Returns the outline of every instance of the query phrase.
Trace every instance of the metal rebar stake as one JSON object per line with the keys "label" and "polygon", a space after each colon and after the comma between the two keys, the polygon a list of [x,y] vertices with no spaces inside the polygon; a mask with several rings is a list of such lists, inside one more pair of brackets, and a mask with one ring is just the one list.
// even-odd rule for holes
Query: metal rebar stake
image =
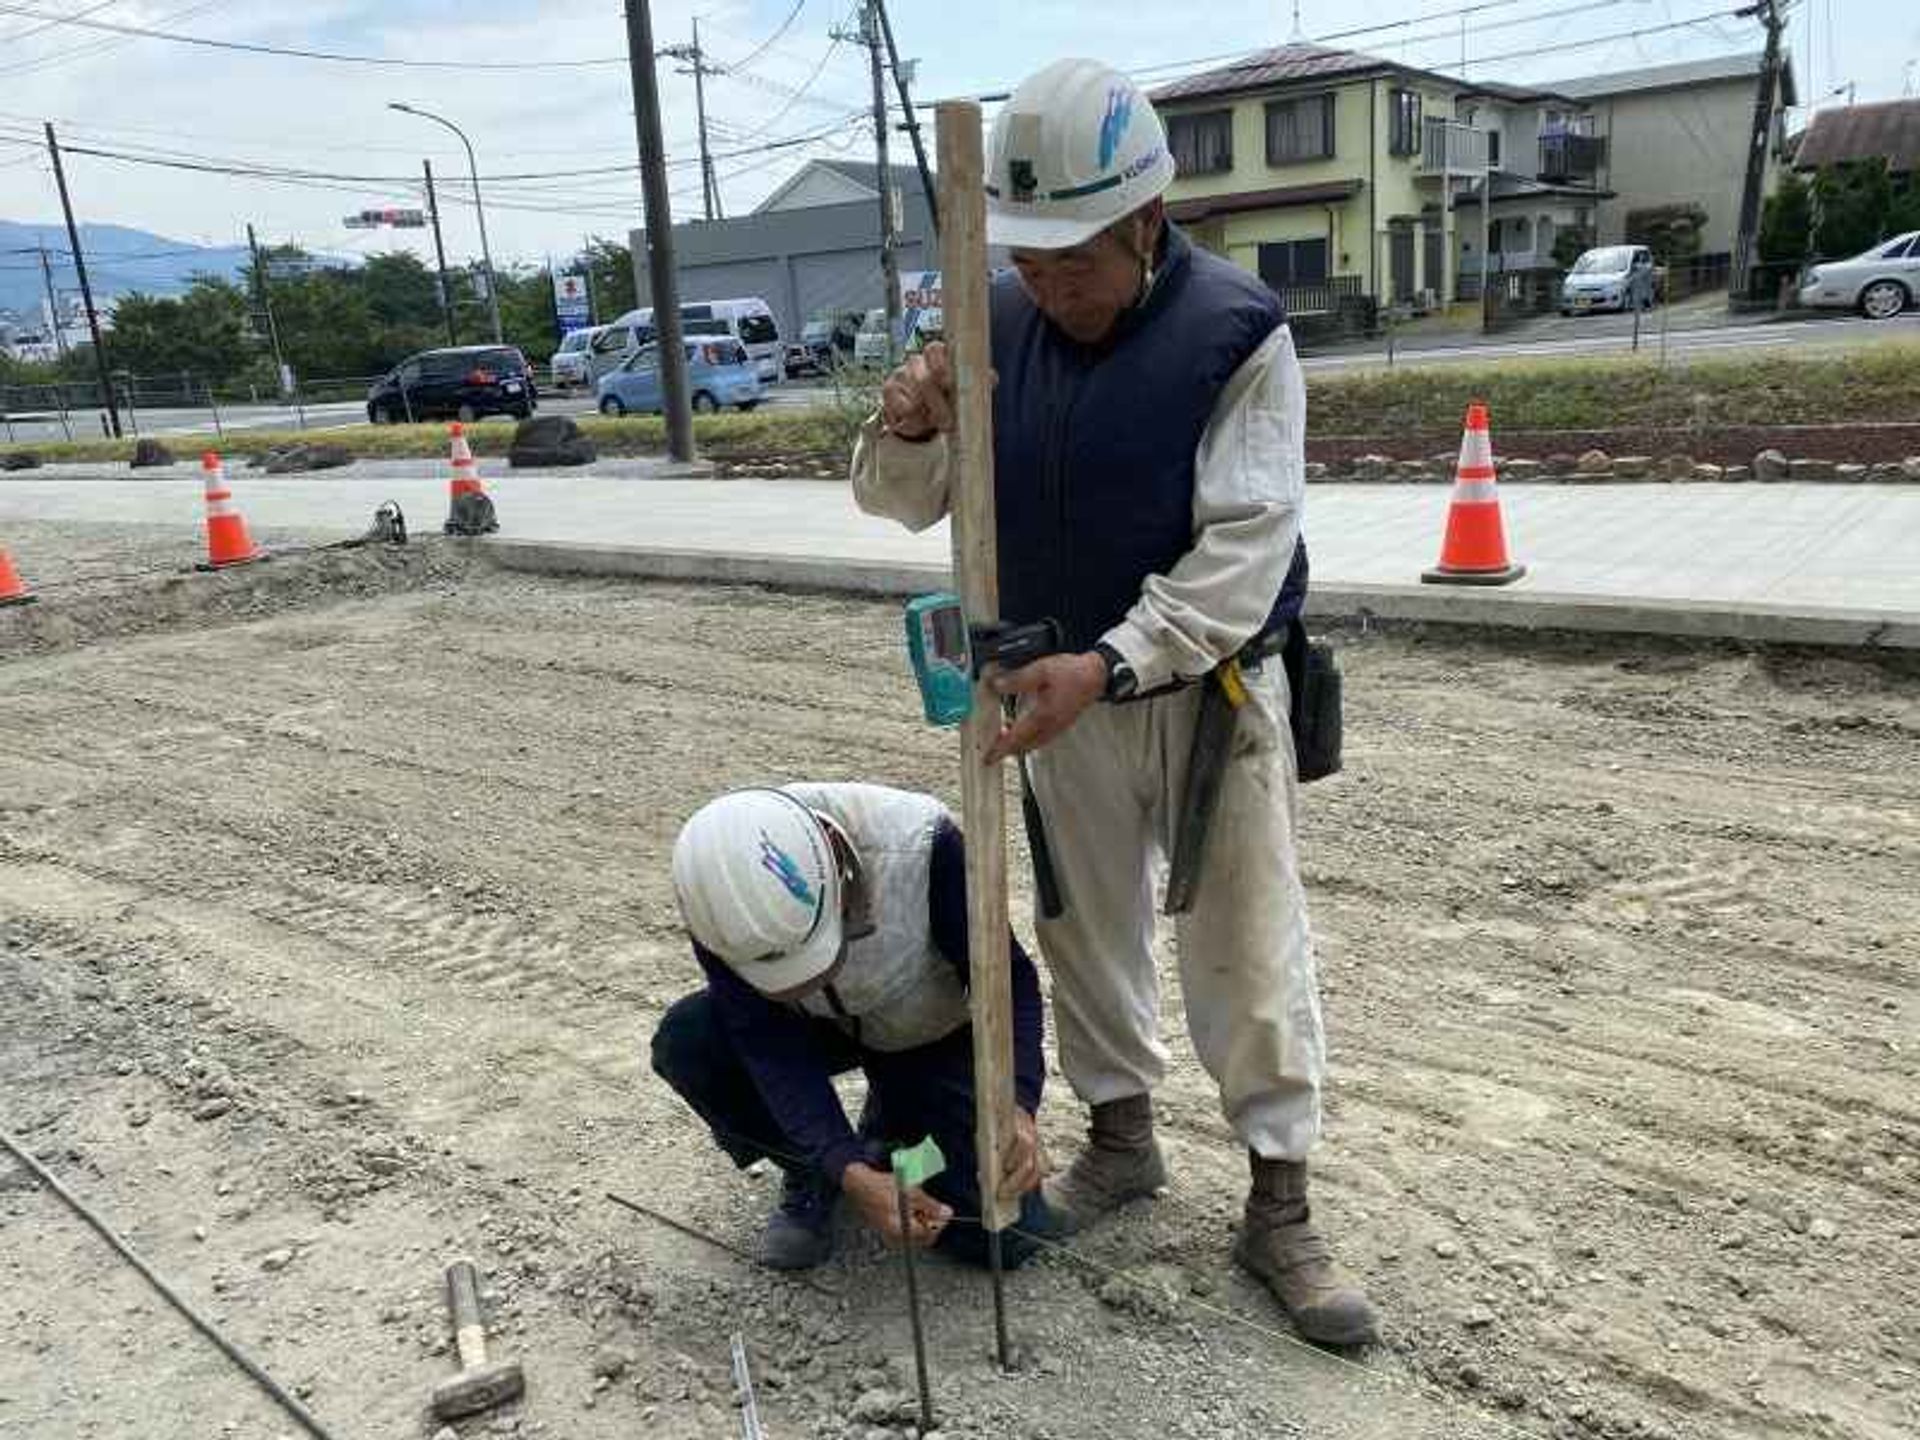
{"label": "metal rebar stake", "polygon": [[906,1188],[896,1170],[894,1177],[901,1238],[901,1247],[905,1270],[919,1396],[920,1416],[919,1428],[922,1435],[930,1433],[935,1427],[913,1248],[911,1224]]}
{"label": "metal rebar stake", "polygon": [[1002,1231],[990,1228],[987,1232],[994,1317],[997,1362],[1002,1373],[1010,1373],[1012,1369],[1007,1322],[1004,1286],[1004,1269],[1002,1247]]}
{"label": "metal rebar stake", "polygon": [[743,1334],[735,1333],[730,1342],[733,1378],[740,1395],[743,1440],[764,1440],[764,1433],[759,1416]]}

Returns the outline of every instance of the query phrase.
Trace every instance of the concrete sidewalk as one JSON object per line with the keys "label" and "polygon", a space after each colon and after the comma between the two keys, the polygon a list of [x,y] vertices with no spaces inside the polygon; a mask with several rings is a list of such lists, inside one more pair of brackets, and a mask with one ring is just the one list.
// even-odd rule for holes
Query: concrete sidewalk
{"label": "concrete sidewalk", "polygon": [[[1530,571],[1519,584],[1494,591],[1420,585],[1419,572],[1436,560],[1449,494],[1446,486],[1315,485],[1306,501],[1316,611],[1445,622],[1733,637],[1766,641],[1920,648],[1920,488],[1859,485],[1513,485],[1502,490],[1511,549]],[[945,525],[919,536],[858,512],[844,483],[816,481],[711,481],[505,472],[485,477],[503,526],[494,544],[505,563],[552,568],[722,578],[886,594],[940,583],[949,555]],[[323,536],[358,533],[382,501],[397,499],[417,532],[437,530],[446,510],[446,481],[431,469],[376,477],[267,478],[234,472],[235,500],[255,525]],[[14,518],[200,527],[202,507],[197,474],[185,472],[149,480],[0,479],[0,543]],[[30,578],[33,556],[15,550],[15,561]]]}

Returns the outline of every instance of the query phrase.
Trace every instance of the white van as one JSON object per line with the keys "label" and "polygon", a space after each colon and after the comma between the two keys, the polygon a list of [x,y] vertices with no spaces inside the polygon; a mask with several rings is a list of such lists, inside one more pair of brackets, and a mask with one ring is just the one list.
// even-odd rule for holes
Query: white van
{"label": "white van", "polygon": [[744,344],[759,377],[763,382],[775,382],[781,377],[782,343],[776,320],[768,303],[757,296],[732,299],[683,303],[680,308],[683,332],[689,338],[705,335],[729,335]]}
{"label": "white van", "polygon": [[652,308],[648,307],[627,312],[614,321],[600,328],[589,343],[589,372],[586,384],[593,385],[604,375],[619,367],[642,347],[653,339]]}
{"label": "white van", "polygon": [[[943,296],[941,271],[920,271],[901,274],[902,310],[899,335],[893,348],[900,353],[912,353],[943,334]],[[885,309],[877,308],[869,311],[855,340],[854,360],[860,366],[882,367],[887,363],[889,332]]]}
{"label": "white van", "polygon": [[[757,298],[682,303],[680,310],[683,334],[687,338],[721,335],[737,338],[745,347],[759,377],[765,383],[780,379],[783,346],[773,313],[765,301]],[[645,307],[624,313],[591,342],[593,380],[614,369],[654,338],[653,308]]]}

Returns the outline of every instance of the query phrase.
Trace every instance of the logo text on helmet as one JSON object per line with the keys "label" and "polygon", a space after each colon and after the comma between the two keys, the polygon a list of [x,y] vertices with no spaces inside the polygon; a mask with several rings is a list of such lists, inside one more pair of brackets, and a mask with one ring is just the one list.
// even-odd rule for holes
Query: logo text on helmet
{"label": "logo text on helmet", "polygon": [[1037,177],[1034,164],[1030,159],[1015,158],[1009,161],[1009,178],[1014,200],[1030,203],[1038,187]]}
{"label": "logo text on helmet", "polygon": [[1099,136],[1099,166],[1104,169],[1111,165],[1130,122],[1133,109],[1133,95],[1130,90],[1116,87],[1108,90],[1106,110],[1102,120]]}
{"label": "logo text on helmet", "polygon": [[793,859],[785,852],[763,831],[760,838],[761,864],[798,901],[810,907],[816,906],[818,901],[811,887]]}

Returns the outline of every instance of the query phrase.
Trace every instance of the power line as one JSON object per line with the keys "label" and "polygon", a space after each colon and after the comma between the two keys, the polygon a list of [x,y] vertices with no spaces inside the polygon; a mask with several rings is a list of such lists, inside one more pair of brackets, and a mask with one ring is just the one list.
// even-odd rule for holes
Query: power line
{"label": "power line", "polygon": [[[0,69],[0,76],[31,73],[119,48],[130,42],[127,38],[109,38],[89,42],[67,50],[55,52]],[[161,23],[169,23],[213,8],[220,0],[200,0],[200,2],[169,13],[161,18]],[[76,24],[75,17],[49,17],[54,24]],[[12,7],[3,7],[13,13],[28,13]]]}
{"label": "power line", "polygon": [[743,70],[757,60],[784,36],[798,18],[805,6],[807,0],[797,0],[792,9],[772,35],[758,45],[743,59],[729,63],[727,68],[736,72]]}
{"label": "power line", "polygon": [[[0,37],[0,43],[13,44],[51,28],[62,22],[62,19],[52,19],[33,25],[29,25]],[[81,13],[81,17],[89,16],[111,7],[118,0],[102,0]]]}
{"label": "power line", "polygon": [[393,57],[226,40],[76,16],[53,15],[16,4],[0,4],[0,13],[136,38],[153,39],[171,43],[240,53],[387,68],[474,71],[568,70],[628,64],[626,55],[563,60],[525,61],[416,60]]}

